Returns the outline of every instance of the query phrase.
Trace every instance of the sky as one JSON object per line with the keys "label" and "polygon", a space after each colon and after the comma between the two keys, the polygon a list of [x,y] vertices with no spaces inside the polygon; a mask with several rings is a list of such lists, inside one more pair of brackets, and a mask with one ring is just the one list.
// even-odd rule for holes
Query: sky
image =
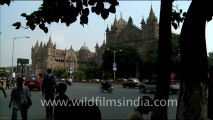
{"label": "sky", "polygon": [[[16,29],[11,25],[18,21],[20,21],[25,24],[25,18],[21,17],[21,13],[25,13],[29,14],[38,9],[42,2],[43,1],[12,1],[9,7],[6,5],[0,6],[0,49],[0,67],[12,66],[12,57],[13,43],[13,39],[17,37],[23,37],[28,36],[31,38],[23,38],[15,39],[14,48],[13,65],[16,65],[17,58],[22,58],[29,59],[31,65],[31,49],[37,41],[40,42],[46,43],[51,35],[53,43],[56,43],[57,49],[68,49],[72,46],[75,51],[80,49],[82,45],[86,44],[90,50],[94,53],[96,44],[102,45],[102,44],[105,39],[105,32],[106,28],[112,24],[116,16],[118,20],[122,14],[123,19],[127,21],[131,15],[134,24],[140,28],[141,27],[140,23],[143,17],[147,20],[151,6],[159,21],[160,7],[160,1],[119,1],[119,5],[116,9],[116,14],[110,14],[106,21],[99,16],[94,13],[90,12],[89,19],[89,23],[83,27],[80,23],[79,19],[68,27],[64,24],[58,23],[54,23],[50,25],[47,25],[49,29],[49,33],[45,33],[37,27],[35,30],[25,29]],[[213,51],[213,35],[211,35],[211,31],[213,31],[213,21],[207,23],[206,29],[207,53]],[[182,11],[187,11],[190,1],[177,1],[172,4],[180,8],[184,10]],[[172,31],[176,33],[180,33],[181,27],[176,30]]]}

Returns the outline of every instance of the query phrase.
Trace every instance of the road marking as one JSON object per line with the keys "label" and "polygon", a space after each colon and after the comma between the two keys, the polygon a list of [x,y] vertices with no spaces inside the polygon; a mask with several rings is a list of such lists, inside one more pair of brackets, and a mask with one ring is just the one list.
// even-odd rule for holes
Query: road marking
{"label": "road marking", "polygon": [[[0,120],[11,120],[11,117],[0,117]],[[30,118],[30,120],[45,120],[45,118],[43,119],[39,119],[33,118],[35,119]],[[18,117],[17,120],[22,120],[22,118],[20,117]],[[28,119],[29,119],[29,118],[28,117]]]}
{"label": "road marking", "polygon": [[[0,120],[10,120],[12,118],[10,117],[0,117]],[[22,120],[22,118],[17,118],[18,120]]]}

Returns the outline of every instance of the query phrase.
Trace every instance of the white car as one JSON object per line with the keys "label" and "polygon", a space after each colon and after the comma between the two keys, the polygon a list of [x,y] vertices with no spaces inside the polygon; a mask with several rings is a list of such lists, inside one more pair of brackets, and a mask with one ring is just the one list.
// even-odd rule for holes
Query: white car
{"label": "white car", "polygon": [[[156,92],[156,82],[154,81],[145,81],[147,82],[143,82],[139,85],[139,89],[141,93],[149,91],[150,92]],[[174,94],[177,94],[179,90],[180,85],[178,84],[180,83],[175,82],[173,83],[171,83],[170,86],[169,91]]]}
{"label": "white car", "polygon": [[66,79],[66,84],[68,85],[72,85],[73,80],[69,78],[70,79]]}

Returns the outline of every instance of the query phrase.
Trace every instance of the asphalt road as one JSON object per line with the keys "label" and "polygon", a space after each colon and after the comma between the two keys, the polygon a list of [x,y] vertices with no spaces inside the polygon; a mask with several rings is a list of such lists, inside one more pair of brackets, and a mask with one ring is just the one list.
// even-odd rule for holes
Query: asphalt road
{"label": "asphalt road", "polygon": [[[126,119],[128,114],[131,110],[135,108],[135,106],[133,106],[138,104],[138,98],[144,95],[150,96],[152,99],[155,95],[151,93],[140,93],[138,89],[135,89],[123,88],[119,85],[114,85],[114,91],[111,93],[105,92],[101,93],[99,89],[100,85],[98,84],[79,83],[75,83],[71,86],[68,86],[68,88],[66,92],[67,96],[71,99],[88,100],[96,100],[99,107],[101,111],[102,117],[102,119]],[[31,91],[33,104],[29,110],[28,113],[29,120],[45,120],[45,107],[42,106],[41,101],[43,98],[41,92],[41,91],[32,90],[34,91]],[[11,90],[6,90],[8,97],[4,99],[2,92],[0,94],[0,120],[10,120],[11,112],[12,114],[12,109],[9,109],[8,104],[9,106],[10,94]],[[171,119],[175,119],[176,111],[176,106],[175,104],[171,105],[171,103],[168,108],[168,118]],[[170,95],[170,100],[175,100],[177,99],[177,95]],[[145,119],[149,119],[151,114],[147,114],[149,115],[144,116]],[[20,118],[20,112],[19,114],[19,120]]]}

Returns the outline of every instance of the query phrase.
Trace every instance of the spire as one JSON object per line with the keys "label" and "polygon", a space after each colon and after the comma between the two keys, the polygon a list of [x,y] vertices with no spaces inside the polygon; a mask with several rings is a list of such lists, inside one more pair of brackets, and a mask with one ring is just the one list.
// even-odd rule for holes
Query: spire
{"label": "spire", "polygon": [[157,16],[156,18],[154,11],[153,13],[152,4],[151,7],[148,20],[150,22],[157,22]]}
{"label": "spire", "polygon": [[48,46],[53,46],[52,40],[51,39],[51,35],[50,35],[47,45]]}
{"label": "spire", "polygon": [[117,21],[116,15],[115,13],[114,25],[115,25]]}
{"label": "spire", "polygon": [[152,8],[152,3],[151,5],[151,10],[150,8],[149,18],[153,18],[155,15]]}
{"label": "spire", "polygon": [[122,20],[122,12],[120,12],[120,16]]}
{"label": "spire", "polygon": [[84,41],[84,47],[86,45]]}
{"label": "spire", "polygon": [[144,15],[142,18],[141,24],[145,24]]}
{"label": "spire", "polygon": [[109,32],[109,28],[107,24],[107,27],[106,32]]}
{"label": "spire", "polygon": [[103,44],[105,44],[106,33],[104,33],[104,37]]}
{"label": "spire", "polygon": [[39,47],[38,39],[37,41],[34,48],[36,49],[40,48]]}
{"label": "spire", "polygon": [[52,42],[51,37],[51,34],[48,41],[49,42],[53,43]]}
{"label": "spire", "polygon": [[54,44],[54,48],[56,48],[56,41]]}
{"label": "spire", "polygon": [[40,45],[40,47],[43,47],[43,44],[41,40]]}
{"label": "spire", "polygon": [[133,25],[133,21],[131,17],[129,17],[128,23],[129,25]]}
{"label": "spire", "polygon": [[95,47],[96,49],[99,48],[98,42],[97,42]]}

